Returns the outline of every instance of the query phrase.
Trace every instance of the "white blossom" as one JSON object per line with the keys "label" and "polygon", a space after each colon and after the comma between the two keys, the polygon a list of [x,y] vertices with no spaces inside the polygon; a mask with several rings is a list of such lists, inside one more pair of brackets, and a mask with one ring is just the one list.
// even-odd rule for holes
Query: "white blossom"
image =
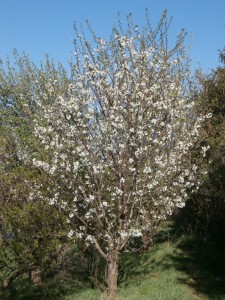
{"label": "white blossom", "polygon": [[[59,194],[48,200],[51,205],[58,205],[66,213],[72,228],[68,235],[83,239],[87,244],[101,245],[108,256],[114,244],[121,247],[132,238],[141,237],[145,231],[154,231],[158,223],[172,213],[176,207],[183,207],[187,196],[187,190],[199,185],[198,178],[199,168],[192,162],[190,153],[200,137],[200,130],[204,121],[211,117],[211,113],[204,116],[195,114],[191,88],[184,50],[181,45],[171,49],[162,49],[162,44],[156,40],[152,42],[150,36],[144,30],[142,35],[136,33],[134,37],[128,34],[113,33],[111,42],[96,37],[96,44],[94,48],[83,43],[76,50],[80,63],[73,68],[75,81],[70,84],[66,95],[59,95],[49,104],[40,99],[36,100],[41,110],[40,117],[36,119],[34,133],[48,153],[44,159],[33,156],[33,166],[42,169],[51,176],[52,180],[56,179],[56,184]],[[204,157],[209,148],[206,144],[201,150]],[[47,88],[52,92],[55,87],[50,81]],[[81,35],[78,40],[82,41]]]}

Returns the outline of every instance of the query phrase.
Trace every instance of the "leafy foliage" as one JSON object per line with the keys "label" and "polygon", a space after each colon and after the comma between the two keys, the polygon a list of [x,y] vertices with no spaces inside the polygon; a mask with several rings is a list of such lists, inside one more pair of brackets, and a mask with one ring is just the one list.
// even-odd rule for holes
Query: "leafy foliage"
{"label": "leafy foliage", "polygon": [[[20,56],[15,51],[15,67],[8,63],[7,71],[2,67],[0,71],[0,163],[0,235],[1,242],[0,251],[0,266],[1,288],[5,289],[20,277],[28,277],[32,280],[32,273],[36,270],[40,270],[41,277],[46,270],[51,270],[56,263],[59,251],[62,251],[63,239],[66,240],[65,230],[66,224],[65,218],[59,210],[51,206],[46,202],[45,197],[50,194],[50,189],[51,183],[44,173],[36,169],[26,161],[25,157],[31,152],[38,153],[44,155],[41,145],[32,134],[34,126],[33,120],[38,113],[38,108],[34,101],[36,96],[42,97],[42,91],[37,89],[35,83],[38,78],[41,83],[45,83],[54,76],[59,79],[60,83],[56,88],[61,89],[66,79],[66,74],[60,66],[57,71],[53,63],[51,65],[47,57],[45,70],[43,64],[40,69],[31,63],[29,59],[26,55]],[[39,195],[35,195],[34,187],[38,184],[42,185],[44,198],[39,197]],[[49,97],[46,101],[50,101]]]}
{"label": "leafy foliage", "polygon": [[204,125],[204,140],[203,145],[209,145],[210,149],[206,152],[206,157],[209,162],[207,166],[208,170],[208,175],[204,177],[204,182],[201,186],[198,192],[193,195],[187,203],[186,208],[181,212],[180,219],[180,223],[188,233],[200,235],[204,239],[212,238],[221,240],[225,237],[224,233],[225,197],[225,69],[223,52],[222,51],[220,57],[223,65],[212,71],[212,73],[208,76],[201,75],[200,79],[202,84],[203,89],[199,96],[200,97],[198,110],[207,113],[212,113],[212,118]]}

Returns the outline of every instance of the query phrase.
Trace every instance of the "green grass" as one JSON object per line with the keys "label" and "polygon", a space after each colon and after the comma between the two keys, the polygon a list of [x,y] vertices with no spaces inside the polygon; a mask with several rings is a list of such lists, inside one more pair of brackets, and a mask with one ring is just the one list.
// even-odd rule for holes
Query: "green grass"
{"label": "green grass", "polygon": [[[122,256],[120,272],[122,275],[119,285],[117,300],[225,300],[225,244],[223,241],[219,242],[207,242],[199,241],[191,237],[185,236],[177,237],[175,236],[172,223],[166,223],[160,229],[155,244],[149,252],[141,255],[133,254],[126,254]],[[97,290],[91,289],[87,289],[82,292],[70,295],[64,298],[66,300],[97,300],[101,299],[101,293]]]}
{"label": "green grass", "polygon": [[169,299],[173,300],[177,299],[184,300],[197,299],[193,294],[191,289],[190,289],[184,284],[180,282],[180,279],[186,281],[186,275],[183,273],[175,269],[170,258],[176,250],[171,243],[168,242],[161,245],[162,246],[157,246],[152,249],[152,255],[149,255],[149,258],[145,255],[145,262],[143,263],[144,267],[142,272],[140,264],[136,271],[136,276],[134,275],[125,283],[121,285],[118,296],[118,300],[128,299],[133,300],[149,299],[156,300],[160,299],[164,300]]}
{"label": "green grass", "polygon": [[[181,250],[176,249],[176,245],[169,242],[165,242],[159,245],[155,245],[148,254],[135,255],[124,257],[122,262],[123,266],[122,269],[124,277],[123,277],[119,286],[118,295],[117,299],[120,300],[161,300],[181,300],[208,299],[207,297],[203,298],[200,298],[196,295],[194,290],[184,283],[188,280],[188,276],[184,272],[177,270],[174,266],[173,256],[179,257]],[[101,296],[99,291],[89,289],[77,294],[71,295],[65,298],[67,300],[84,300],[89,299],[98,300]]]}
{"label": "green grass", "polygon": [[82,292],[78,293],[76,293],[76,294],[65,297],[64,299],[69,300],[99,300],[101,299],[101,295],[100,291],[91,289],[88,289]]}
{"label": "green grass", "polygon": [[[124,253],[121,258],[119,286],[117,300],[225,300],[225,245],[224,241],[216,242],[211,241],[203,242],[187,236],[182,236],[178,237],[174,234],[173,223],[165,223],[160,229],[155,241],[155,245],[147,253],[137,254]],[[68,281],[67,296],[57,298],[61,300],[98,300],[102,299],[101,293],[98,289],[85,288],[91,284],[83,285],[79,288],[69,290],[70,285]],[[27,297],[15,297],[12,299],[57,299],[51,296],[45,297],[36,297],[27,291]]]}
{"label": "green grass", "polygon": [[180,239],[178,245],[179,251],[181,251],[182,255],[172,257],[174,266],[176,267],[176,269],[186,274],[188,279],[186,282],[188,286],[200,293],[208,297],[200,299],[221,300],[225,300],[225,241],[216,241],[218,242],[213,241],[201,242],[185,237],[184,240]]}

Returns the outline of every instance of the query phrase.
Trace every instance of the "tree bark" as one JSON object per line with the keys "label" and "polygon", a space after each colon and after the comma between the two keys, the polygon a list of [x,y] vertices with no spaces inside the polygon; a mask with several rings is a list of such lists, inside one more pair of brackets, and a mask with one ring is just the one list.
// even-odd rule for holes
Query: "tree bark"
{"label": "tree bark", "polygon": [[31,279],[32,281],[35,286],[41,286],[42,284],[41,272],[40,268],[36,268],[36,269],[31,271]]}
{"label": "tree bark", "polygon": [[107,267],[107,299],[109,300],[113,300],[116,298],[117,290],[118,271],[119,259],[119,255],[118,251],[114,251],[110,256]]}

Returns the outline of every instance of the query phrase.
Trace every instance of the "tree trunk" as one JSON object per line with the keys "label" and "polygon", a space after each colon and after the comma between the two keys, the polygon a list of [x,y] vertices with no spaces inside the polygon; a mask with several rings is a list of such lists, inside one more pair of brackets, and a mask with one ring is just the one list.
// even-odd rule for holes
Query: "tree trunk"
{"label": "tree trunk", "polygon": [[42,284],[41,274],[41,270],[38,268],[36,269],[31,271],[31,279],[34,285],[37,286],[41,286]]}
{"label": "tree trunk", "polygon": [[107,269],[107,299],[109,300],[113,300],[116,298],[117,290],[118,271],[119,255],[120,254],[116,251],[117,252],[113,252],[108,262]]}

